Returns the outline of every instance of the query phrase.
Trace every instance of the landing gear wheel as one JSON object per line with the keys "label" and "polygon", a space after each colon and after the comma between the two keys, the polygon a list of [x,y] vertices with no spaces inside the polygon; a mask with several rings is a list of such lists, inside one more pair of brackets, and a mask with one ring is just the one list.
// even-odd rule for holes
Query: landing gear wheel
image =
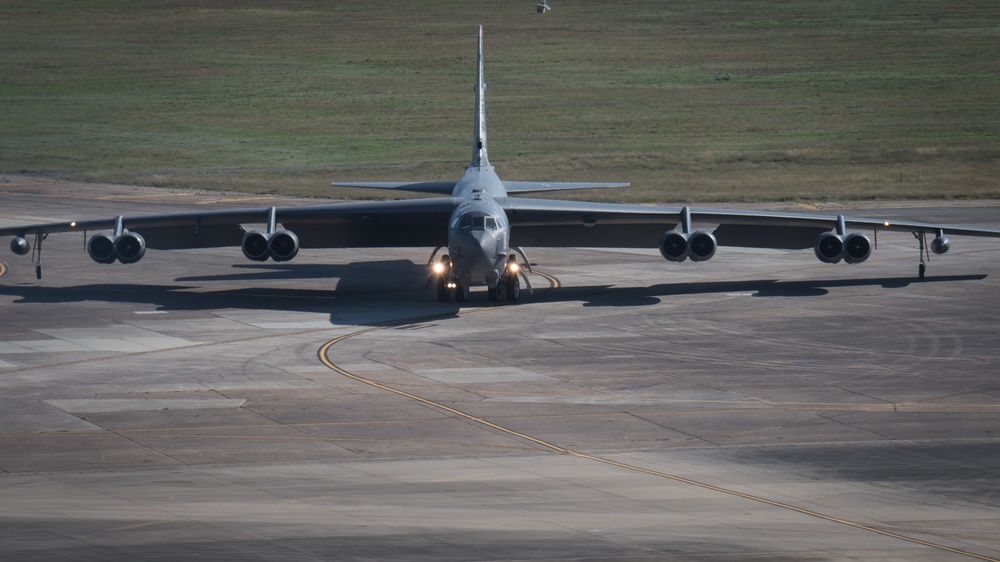
{"label": "landing gear wheel", "polygon": [[489,301],[494,302],[499,301],[499,292],[500,288],[499,285],[496,287],[492,287],[488,288],[488,295]]}
{"label": "landing gear wheel", "polygon": [[443,277],[438,279],[437,286],[437,297],[439,302],[446,302],[450,301],[451,296],[451,292],[448,288],[445,280]]}
{"label": "landing gear wheel", "polygon": [[920,279],[924,279],[926,270],[926,266],[924,263],[920,263],[922,264],[919,264],[918,273]]}
{"label": "landing gear wheel", "polygon": [[508,280],[506,286],[506,295],[508,303],[516,303],[519,297],[520,292],[520,288],[519,279],[515,276],[514,276]]}
{"label": "landing gear wheel", "polygon": [[455,290],[456,301],[461,303],[467,301],[469,296],[469,287],[466,285],[458,284]]}

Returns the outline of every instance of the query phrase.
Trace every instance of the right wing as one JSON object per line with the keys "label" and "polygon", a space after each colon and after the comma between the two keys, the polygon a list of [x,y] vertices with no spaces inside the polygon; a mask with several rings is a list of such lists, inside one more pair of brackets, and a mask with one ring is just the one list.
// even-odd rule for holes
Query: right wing
{"label": "right wing", "polygon": [[122,229],[141,235],[149,249],[175,249],[240,246],[248,225],[267,225],[273,209],[276,222],[298,235],[303,248],[369,247],[435,247],[447,244],[447,222],[456,204],[454,198],[438,198],[279,207],[269,207],[198,211],[164,214],[112,217],[100,219],[33,224],[0,228],[0,236],[13,236],[23,239],[32,235],[44,236],[52,233],[71,232],[114,232],[119,221]]}
{"label": "right wing", "polygon": [[504,187],[508,193],[524,193],[553,191],[621,187],[628,187],[631,183],[604,183],[582,182],[542,182],[520,181],[503,181]]}

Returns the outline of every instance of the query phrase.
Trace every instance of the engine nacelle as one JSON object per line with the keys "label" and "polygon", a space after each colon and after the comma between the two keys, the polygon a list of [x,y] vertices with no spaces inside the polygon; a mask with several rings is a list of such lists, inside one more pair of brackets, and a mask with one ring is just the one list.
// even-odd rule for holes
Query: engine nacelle
{"label": "engine nacelle", "polygon": [[99,233],[92,236],[87,244],[87,251],[89,255],[95,262],[103,264],[109,264],[115,262],[118,256],[115,249],[116,239],[112,234],[106,233]]}
{"label": "engine nacelle", "polygon": [[146,249],[146,244],[144,238],[137,233],[131,232],[126,232],[115,240],[114,245],[115,253],[119,262],[123,264],[129,264],[137,262],[143,257]]}
{"label": "engine nacelle", "polygon": [[947,253],[950,249],[950,240],[942,234],[941,234],[933,240],[930,245],[931,250],[936,254],[942,254]]}
{"label": "engine nacelle", "polygon": [[30,245],[26,239],[22,236],[18,236],[11,240],[10,247],[11,251],[16,255],[23,256],[27,254],[30,250]]}
{"label": "engine nacelle", "polygon": [[707,230],[699,230],[690,235],[687,240],[688,246],[688,253],[691,260],[695,262],[706,261],[712,258],[715,254],[718,246],[717,241],[713,233]]}
{"label": "engine nacelle", "polygon": [[667,260],[673,262],[682,262],[686,260],[688,256],[688,244],[687,237],[684,233],[673,230],[664,233],[661,237],[659,244],[659,249],[662,256]]}
{"label": "engine nacelle", "polygon": [[689,235],[672,229],[662,235],[659,245],[660,253],[667,260],[673,262],[682,262],[689,258],[694,262],[707,261],[714,256],[718,246],[717,241],[713,233],[707,230],[699,230]]}
{"label": "engine nacelle", "polygon": [[852,233],[845,238],[844,243],[844,261],[849,264],[861,263],[868,259],[872,252],[872,244],[868,237],[860,233]]}
{"label": "engine nacelle", "polygon": [[839,263],[844,257],[844,239],[833,231],[821,233],[816,239],[814,245],[814,251],[816,256],[821,262],[833,264]]}
{"label": "engine nacelle", "polygon": [[270,258],[277,262],[289,261],[297,255],[300,247],[298,238],[292,231],[284,230],[269,234],[258,230],[251,230],[244,235],[241,245],[244,254],[249,260],[262,262]]}
{"label": "engine nacelle", "polygon": [[137,262],[144,256],[146,245],[144,238],[136,232],[126,232],[118,237],[108,233],[99,233],[91,237],[87,244],[87,251],[90,257],[97,263],[108,264],[118,261],[123,264],[129,264]]}
{"label": "engine nacelle", "polygon": [[246,233],[243,238],[241,244],[243,253],[249,260],[262,262],[267,260],[269,256],[269,242],[270,236],[267,234],[258,230],[253,230]]}
{"label": "engine nacelle", "polygon": [[858,233],[842,236],[832,231],[821,233],[817,238],[814,244],[815,255],[821,262],[835,264],[841,261],[851,264],[862,263],[870,257],[873,247],[871,242],[865,234]]}
{"label": "engine nacelle", "polygon": [[290,231],[284,230],[272,234],[268,243],[268,251],[271,258],[276,262],[282,262],[291,260],[296,256],[299,250],[299,241],[296,235]]}

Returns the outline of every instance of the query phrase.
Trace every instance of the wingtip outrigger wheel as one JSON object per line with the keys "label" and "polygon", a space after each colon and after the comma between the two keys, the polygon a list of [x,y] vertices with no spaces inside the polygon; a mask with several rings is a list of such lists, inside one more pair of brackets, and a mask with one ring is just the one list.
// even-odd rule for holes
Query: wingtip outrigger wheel
{"label": "wingtip outrigger wheel", "polygon": [[920,261],[918,267],[918,278],[921,279],[925,278],[926,268],[925,256],[929,261],[926,239],[926,233],[922,231],[913,233],[919,244],[919,257]]}
{"label": "wingtip outrigger wheel", "polygon": [[33,255],[35,262],[35,270],[37,280],[42,280],[42,266],[41,262],[42,256],[42,242],[47,238],[48,234],[46,233],[36,233],[34,249],[35,253]]}
{"label": "wingtip outrigger wheel", "polygon": [[926,267],[931,252],[939,255],[948,253],[951,246],[951,242],[947,237],[943,228],[939,228],[936,233],[936,237],[928,244],[926,239],[928,234],[924,229],[914,233],[914,236],[918,239],[920,256],[920,262],[918,270],[919,278],[923,279],[925,277]]}

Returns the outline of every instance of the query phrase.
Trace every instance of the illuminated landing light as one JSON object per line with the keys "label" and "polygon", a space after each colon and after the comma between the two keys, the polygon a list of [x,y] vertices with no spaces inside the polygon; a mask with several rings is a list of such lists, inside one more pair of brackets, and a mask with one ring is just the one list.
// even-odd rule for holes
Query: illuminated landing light
{"label": "illuminated landing light", "polygon": [[519,265],[515,262],[510,262],[508,267],[510,272],[513,273],[517,273],[520,269]]}
{"label": "illuminated landing light", "polygon": [[889,221],[885,221],[883,224],[884,227],[889,227],[890,225]]}
{"label": "illuminated landing light", "polygon": [[433,266],[433,272],[437,274],[442,274],[445,270],[444,264],[440,262],[436,262]]}
{"label": "illuminated landing light", "polygon": [[71,229],[72,228],[76,228],[77,224],[76,221],[72,221],[70,224]]}

